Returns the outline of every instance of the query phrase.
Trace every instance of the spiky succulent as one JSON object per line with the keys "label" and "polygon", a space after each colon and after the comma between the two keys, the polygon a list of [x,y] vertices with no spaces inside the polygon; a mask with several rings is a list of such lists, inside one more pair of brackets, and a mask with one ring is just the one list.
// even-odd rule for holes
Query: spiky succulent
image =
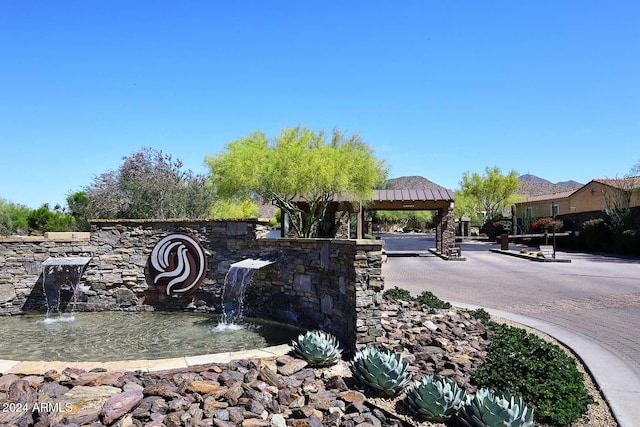
{"label": "spiky succulent", "polygon": [[438,422],[445,422],[451,420],[456,416],[458,411],[464,400],[465,392],[452,380],[435,375],[429,375],[424,377],[419,381],[415,381],[412,386],[407,390],[407,400],[411,408],[425,419],[429,421]]}
{"label": "spiky succulent", "polygon": [[387,396],[393,396],[403,389],[406,384],[410,381],[411,377],[408,372],[408,363],[402,361],[402,355],[384,347],[368,347],[356,353],[351,365],[351,369],[353,373],[362,383],[376,392],[381,393]]}
{"label": "spiky succulent", "polygon": [[338,341],[336,337],[323,331],[318,330],[308,331],[304,334],[300,334],[297,339],[291,343],[295,353],[308,362],[310,365],[319,367],[332,365],[338,362],[342,356],[342,351],[339,347]]}
{"label": "spiky succulent", "polygon": [[521,397],[512,395],[509,391],[495,391],[490,389],[482,388],[473,395],[469,395],[459,410],[458,417],[459,421],[464,425],[468,427],[491,427],[495,426],[524,427],[531,427],[535,426],[533,418],[533,410],[528,408],[524,403]]}

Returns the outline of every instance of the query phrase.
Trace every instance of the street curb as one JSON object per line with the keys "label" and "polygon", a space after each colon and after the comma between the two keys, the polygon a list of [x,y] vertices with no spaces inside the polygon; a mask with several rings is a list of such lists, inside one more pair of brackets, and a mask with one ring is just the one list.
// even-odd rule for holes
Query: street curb
{"label": "street curb", "polygon": [[490,252],[502,254],[520,258],[525,259],[536,262],[545,262],[566,263],[571,263],[571,259],[548,258],[538,257],[506,250],[496,249],[489,249]]}

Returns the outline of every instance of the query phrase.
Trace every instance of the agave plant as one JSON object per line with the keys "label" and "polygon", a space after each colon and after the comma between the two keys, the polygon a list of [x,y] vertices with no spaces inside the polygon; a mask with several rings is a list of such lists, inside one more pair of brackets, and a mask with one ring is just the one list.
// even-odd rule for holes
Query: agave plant
{"label": "agave plant", "polygon": [[495,426],[524,427],[531,427],[535,426],[533,419],[533,410],[528,408],[524,403],[521,397],[517,397],[506,391],[496,391],[484,388],[479,390],[472,396],[468,396],[460,409],[458,416],[461,423],[468,427],[491,427]]}
{"label": "agave plant", "polygon": [[342,356],[342,351],[340,348],[336,337],[323,331],[316,330],[312,331],[308,331],[304,334],[300,334],[297,339],[291,343],[295,353],[308,362],[310,365],[319,367],[332,365],[338,362]]}
{"label": "agave plant", "polygon": [[429,421],[438,422],[445,422],[454,418],[463,402],[465,397],[465,392],[452,380],[435,375],[429,375],[424,377],[419,381],[415,381],[412,386],[407,392],[407,400],[411,408],[425,419]]}
{"label": "agave plant", "polygon": [[369,347],[357,352],[351,365],[351,369],[354,375],[364,384],[375,391],[383,394],[387,396],[392,396],[398,393],[410,381],[411,377],[408,371],[408,363],[402,361],[402,355],[391,350],[381,347]]}

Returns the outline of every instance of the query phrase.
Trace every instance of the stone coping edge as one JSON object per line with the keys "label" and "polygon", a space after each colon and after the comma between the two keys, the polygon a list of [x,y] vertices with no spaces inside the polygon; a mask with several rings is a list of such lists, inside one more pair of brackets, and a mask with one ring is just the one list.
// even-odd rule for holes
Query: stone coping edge
{"label": "stone coping edge", "polygon": [[55,370],[59,372],[68,367],[78,368],[88,371],[98,368],[110,371],[133,371],[152,372],[184,368],[215,363],[228,363],[234,360],[257,358],[261,359],[276,357],[289,353],[293,348],[287,344],[256,349],[194,356],[188,356],[164,359],[111,361],[107,362],[75,362],[53,361],[24,361],[0,360],[0,374],[43,375],[46,371]]}

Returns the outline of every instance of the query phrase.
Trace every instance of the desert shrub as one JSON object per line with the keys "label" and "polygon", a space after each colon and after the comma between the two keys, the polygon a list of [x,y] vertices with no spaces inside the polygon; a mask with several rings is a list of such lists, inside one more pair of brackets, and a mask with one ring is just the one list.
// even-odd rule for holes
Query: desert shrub
{"label": "desert shrub", "polygon": [[584,249],[592,251],[607,251],[611,250],[612,244],[612,234],[604,219],[599,218],[586,221],[583,224],[583,230],[580,234],[581,245]]}
{"label": "desert shrub", "polygon": [[29,229],[38,232],[62,232],[74,230],[75,219],[72,215],[63,213],[56,210],[52,211],[50,210],[48,205],[44,204],[40,208],[30,211],[27,218]]}
{"label": "desert shrub", "polygon": [[635,230],[624,230],[621,236],[622,243],[625,253],[631,255],[640,255],[640,233]]}
{"label": "desert shrub", "polygon": [[423,291],[420,295],[413,299],[420,304],[426,305],[431,308],[436,309],[447,309],[451,307],[450,303],[442,300],[435,296],[432,292],[428,291]]}
{"label": "desert shrub", "polygon": [[450,308],[451,304],[438,298],[431,291],[423,291],[418,297],[412,297],[409,291],[395,286],[394,288],[384,291],[383,296],[389,298],[396,300],[413,301],[423,305],[427,305],[429,308],[436,309]]}
{"label": "desert shrub", "polygon": [[395,287],[384,291],[383,296],[396,300],[412,301],[413,299],[409,291],[395,286]]}
{"label": "desert shrub", "polygon": [[17,233],[26,233],[29,228],[27,218],[32,209],[22,205],[7,202],[0,198],[0,235],[7,235]]}
{"label": "desert shrub", "polygon": [[501,220],[493,223],[494,228],[496,235],[500,235],[506,232],[508,233],[508,230],[505,230],[505,226],[506,224],[509,228],[511,224],[511,221],[507,220]]}
{"label": "desert shrub", "polygon": [[588,404],[595,402],[584,385],[584,376],[577,368],[576,362],[559,347],[521,329],[491,322],[490,329],[494,332],[487,350],[487,358],[472,375],[472,380],[477,386],[511,391],[512,393],[521,395],[525,401],[535,408],[537,421],[555,425],[568,425],[581,417],[586,412]]}
{"label": "desert shrub", "polygon": [[476,319],[481,321],[486,324],[490,321],[490,315],[487,311],[482,308],[477,308],[479,309],[470,310],[468,311],[471,316]]}
{"label": "desert shrub", "polygon": [[534,221],[531,225],[532,230],[536,232],[552,231],[555,229],[556,232],[558,232],[563,228],[564,224],[562,220],[555,219],[547,217],[543,218],[540,218]]}

